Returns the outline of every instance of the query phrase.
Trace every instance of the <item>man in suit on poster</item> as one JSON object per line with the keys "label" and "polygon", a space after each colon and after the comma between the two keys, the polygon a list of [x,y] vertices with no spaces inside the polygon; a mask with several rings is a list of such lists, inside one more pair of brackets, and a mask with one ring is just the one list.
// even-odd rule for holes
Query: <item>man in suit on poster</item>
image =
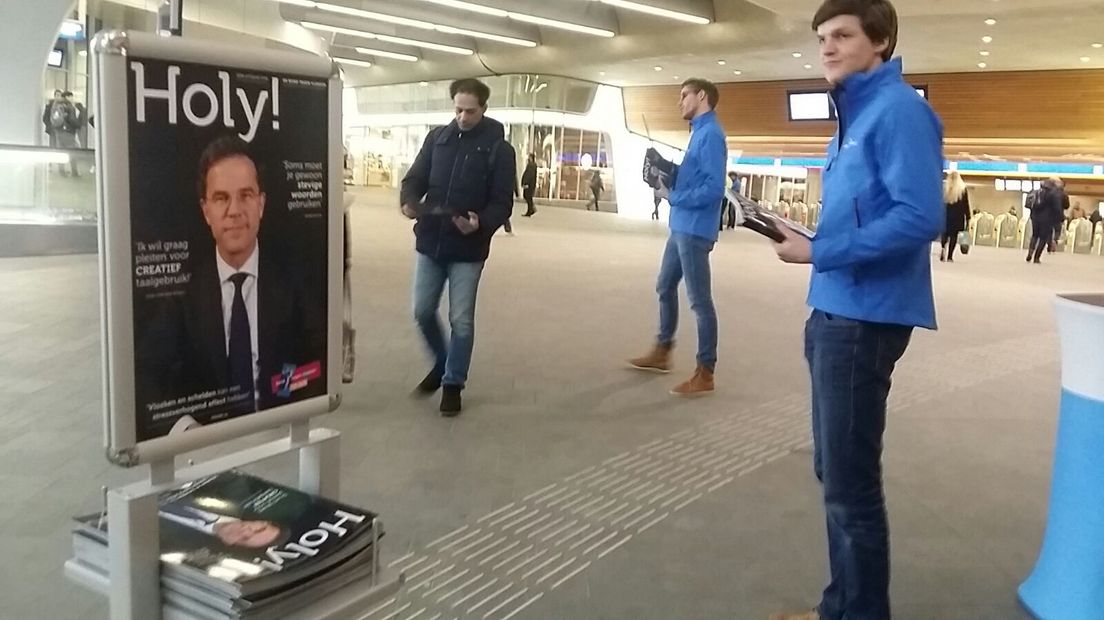
{"label": "man in suit on poster", "polygon": [[[139,385],[140,405],[230,388],[224,403],[218,396],[214,405],[190,414],[196,422],[205,423],[286,404],[292,400],[326,393],[321,363],[326,351],[324,323],[316,319],[325,304],[321,299],[317,311],[309,305],[302,284],[302,275],[288,269],[276,251],[263,251],[258,239],[267,199],[262,171],[250,153],[246,143],[234,135],[211,141],[200,157],[196,178],[200,207],[216,247],[209,255],[196,243],[191,255],[191,277],[174,317],[159,329],[146,330],[147,367],[137,370],[154,378],[153,385]],[[180,421],[189,426],[187,416]]]}

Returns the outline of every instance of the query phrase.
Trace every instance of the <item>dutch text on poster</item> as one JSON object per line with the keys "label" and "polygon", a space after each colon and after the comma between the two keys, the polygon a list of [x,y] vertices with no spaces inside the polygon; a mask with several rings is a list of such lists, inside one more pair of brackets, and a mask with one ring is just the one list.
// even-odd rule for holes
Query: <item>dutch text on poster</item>
{"label": "dutch text on poster", "polygon": [[127,59],[129,139],[137,439],[142,441],[325,394],[328,166],[327,120],[328,86],[324,80],[196,64],[131,57]]}

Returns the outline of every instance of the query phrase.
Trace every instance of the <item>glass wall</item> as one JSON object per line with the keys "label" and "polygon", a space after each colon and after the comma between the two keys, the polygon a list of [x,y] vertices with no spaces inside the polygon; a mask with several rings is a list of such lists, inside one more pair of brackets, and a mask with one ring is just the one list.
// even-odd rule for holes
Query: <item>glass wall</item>
{"label": "glass wall", "polygon": [[[516,150],[519,179],[529,153],[535,154],[538,168],[536,199],[580,206],[592,200],[593,187],[600,187],[599,196],[602,211],[616,211],[616,193],[612,163],[611,136],[605,132],[582,128],[581,116],[589,111],[594,101],[597,84],[572,79],[531,75],[510,75],[481,78],[491,89],[488,115],[505,124],[507,138]],[[356,115],[346,119],[345,144],[354,184],[397,187],[416,156],[428,131],[452,121],[452,103],[448,93],[449,82],[442,81],[350,89],[355,95]],[[546,122],[548,113],[553,113],[556,122]]]}

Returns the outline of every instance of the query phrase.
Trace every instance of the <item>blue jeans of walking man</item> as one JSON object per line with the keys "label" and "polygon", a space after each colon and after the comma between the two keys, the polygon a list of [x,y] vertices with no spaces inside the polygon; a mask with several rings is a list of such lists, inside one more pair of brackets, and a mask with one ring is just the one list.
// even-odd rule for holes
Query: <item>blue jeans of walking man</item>
{"label": "blue jeans of walking man", "polygon": [[[415,271],[413,308],[414,316],[429,350],[435,361],[434,373],[443,374],[442,385],[463,388],[467,380],[474,344],[474,322],[477,292],[484,262],[439,262],[418,252]],[[448,314],[451,334],[447,345],[438,312],[446,281],[449,288],[449,307]]]}
{"label": "blue jeans of walking man", "polygon": [[711,371],[715,369],[717,358],[718,323],[711,291],[711,277],[709,255],[715,243],[705,238],[671,231],[663,256],[657,283],[660,309],[660,326],[657,340],[659,344],[669,347],[673,344],[678,322],[679,307],[678,288],[680,280],[685,280],[690,305],[697,318],[698,343],[697,362]]}
{"label": "blue jeans of walking man", "polygon": [[814,470],[822,485],[825,500],[831,581],[825,590],[818,610],[821,620],[887,620],[890,616],[889,593],[889,536],[882,482],[881,458],[886,417],[886,406],[893,369],[909,343],[913,327],[856,321],[814,310],[807,322],[805,332],[805,353],[810,369],[812,388],[812,426],[814,442]]}

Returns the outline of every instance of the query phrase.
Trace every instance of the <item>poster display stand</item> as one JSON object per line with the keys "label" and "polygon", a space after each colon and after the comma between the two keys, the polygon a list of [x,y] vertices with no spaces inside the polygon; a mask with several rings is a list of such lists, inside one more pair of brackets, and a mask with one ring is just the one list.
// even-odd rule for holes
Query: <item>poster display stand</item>
{"label": "poster display stand", "polygon": [[[340,75],[330,58],[301,53],[245,48],[138,32],[111,31],[98,34],[92,43],[99,146],[97,160],[106,457],[115,465],[144,468],[146,480],[107,491],[107,577],[74,558],[64,566],[69,579],[109,596],[111,620],[142,620],[188,616],[162,601],[158,495],[192,481],[282,455],[298,457],[298,490],[336,500],[339,493],[339,432],[311,427],[310,418],[336,410],[341,401],[343,222]],[[345,618],[401,588],[403,575],[385,576],[380,569],[378,542],[383,528],[378,517],[372,521],[371,576],[337,590],[287,617],[296,618]],[[281,427],[286,436],[178,470],[177,455]],[[226,514],[231,522],[253,517]]]}

